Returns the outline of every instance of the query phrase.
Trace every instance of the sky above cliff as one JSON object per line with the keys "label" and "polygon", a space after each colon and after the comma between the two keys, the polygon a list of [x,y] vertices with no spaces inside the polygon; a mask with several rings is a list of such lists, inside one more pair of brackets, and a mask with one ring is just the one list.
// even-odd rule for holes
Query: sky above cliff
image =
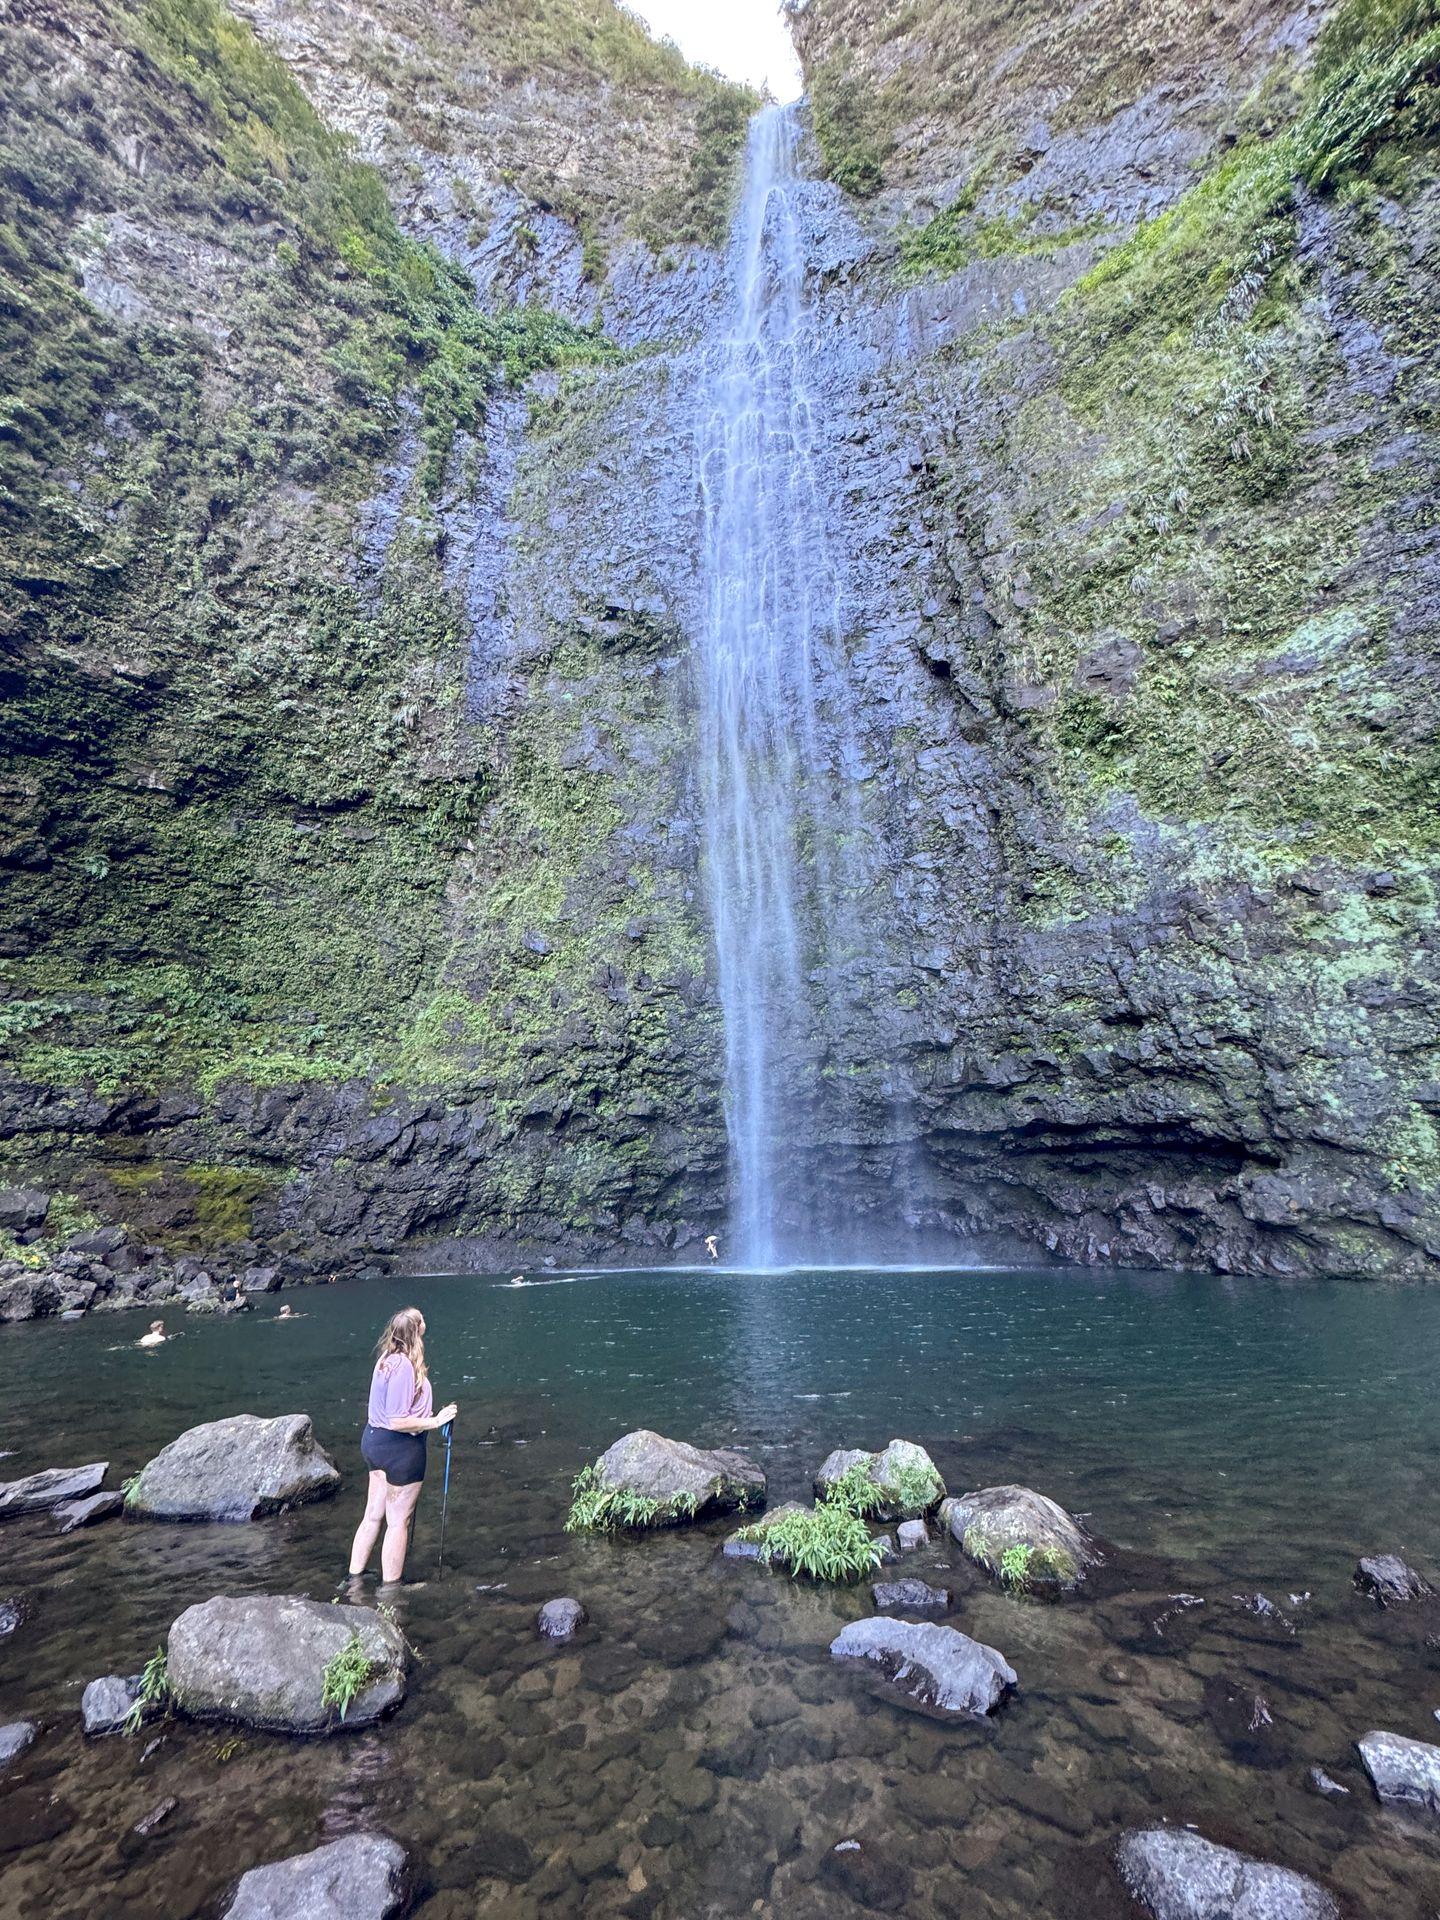
{"label": "sky above cliff", "polygon": [[641,17],[656,36],[673,38],[690,61],[717,69],[726,76],[769,91],[782,102],[798,97],[802,87],[798,61],[776,0],[677,0],[631,0],[632,11]]}

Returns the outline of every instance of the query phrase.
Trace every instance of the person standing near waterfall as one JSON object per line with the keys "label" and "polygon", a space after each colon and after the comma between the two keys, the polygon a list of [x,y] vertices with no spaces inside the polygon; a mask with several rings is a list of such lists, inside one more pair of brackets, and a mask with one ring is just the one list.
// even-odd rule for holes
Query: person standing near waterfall
{"label": "person standing near waterfall", "polygon": [[401,1580],[413,1519],[426,1469],[426,1435],[452,1421],[458,1408],[452,1402],[435,1414],[424,1348],[425,1322],[419,1308],[407,1307],[391,1317],[378,1341],[360,1452],[370,1473],[365,1511],[354,1537],[349,1563],[349,1578],[355,1580],[365,1572],[383,1524],[386,1533],[381,1551],[382,1580],[387,1584]]}

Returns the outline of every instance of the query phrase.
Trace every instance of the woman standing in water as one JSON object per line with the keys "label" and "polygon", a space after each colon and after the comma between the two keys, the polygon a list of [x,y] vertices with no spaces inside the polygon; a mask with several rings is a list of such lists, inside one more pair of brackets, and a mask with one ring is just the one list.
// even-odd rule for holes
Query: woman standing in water
{"label": "woman standing in water", "polygon": [[365,1514],[355,1534],[348,1568],[352,1579],[364,1573],[383,1524],[386,1532],[381,1553],[382,1579],[387,1583],[399,1581],[403,1572],[412,1520],[426,1470],[426,1434],[447,1424],[458,1410],[453,1402],[434,1414],[424,1351],[425,1320],[418,1308],[408,1307],[394,1314],[380,1336],[370,1390],[366,1425],[361,1436],[361,1453],[370,1472]]}

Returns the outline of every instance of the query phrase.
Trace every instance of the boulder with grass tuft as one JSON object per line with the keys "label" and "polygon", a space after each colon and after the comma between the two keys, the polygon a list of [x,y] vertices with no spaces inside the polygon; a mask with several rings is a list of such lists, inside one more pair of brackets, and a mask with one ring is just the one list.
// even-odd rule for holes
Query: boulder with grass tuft
{"label": "boulder with grass tuft", "polygon": [[861,1449],[836,1449],[828,1456],[815,1477],[814,1490],[818,1500],[840,1498],[863,1516],[885,1521],[919,1518],[934,1509],[946,1494],[944,1481],[925,1447],[896,1437],[881,1451],[872,1453]]}
{"label": "boulder with grass tuft", "polygon": [[607,1531],[668,1526],[763,1505],[767,1478],[758,1465],[740,1452],[729,1449],[706,1450],[644,1429],[623,1436],[576,1478],[567,1531]]}
{"label": "boulder with grass tuft", "polygon": [[1097,1549],[1076,1520],[1054,1501],[1025,1487],[1009,1485],[982,1489],[943,1502],[939,1520],[970,1559],[1010,1590],[1056,1594],[1076,1590],[1099,1559]]}
{"label": "boulder with grass tuft", "polygon": [[366,1608],[321,1603],[293,1596],[220,1597],[189,1607],[171,1626],[168,1642],[168,1684],[172,1706],[185,1716],[295,1734],[330,1733],[371,1725],[399,1705],[406,1691],[406,1643],[398,1628],[383,1615]]}

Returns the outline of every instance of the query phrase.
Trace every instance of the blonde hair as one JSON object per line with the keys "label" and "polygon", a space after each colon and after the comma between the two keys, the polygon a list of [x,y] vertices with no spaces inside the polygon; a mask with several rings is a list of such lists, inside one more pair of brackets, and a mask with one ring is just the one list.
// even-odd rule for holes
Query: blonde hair
{"label": "blonde hair", "polygon": [[427,1374],[422,1333],[423,1317],[418,1307],[407,1307],[396,1312],[383,1329],[376,1347],[377,1361],[382,1362],[394,1355],[402,1355],[411,1361],[417,1388],[424,1384]]}

